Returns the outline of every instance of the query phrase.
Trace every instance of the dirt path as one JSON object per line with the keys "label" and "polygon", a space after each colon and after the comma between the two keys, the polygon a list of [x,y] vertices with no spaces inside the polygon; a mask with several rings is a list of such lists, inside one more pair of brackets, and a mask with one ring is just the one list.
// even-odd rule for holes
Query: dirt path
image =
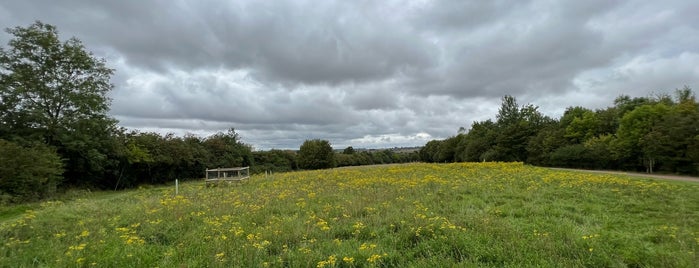
{"label": "dirt path", "polygon": [[644,173],[628,172],[616,171],[594,170],[574,169],[562,168],[549,168],[555,170],[561,170],[574,171],[594,173],[611,174],[626,175],[630,176],[660,179],[680,181],[694,182],[699,183],[699,178],[695,177],[675,175],[661,174],[652,174]]}

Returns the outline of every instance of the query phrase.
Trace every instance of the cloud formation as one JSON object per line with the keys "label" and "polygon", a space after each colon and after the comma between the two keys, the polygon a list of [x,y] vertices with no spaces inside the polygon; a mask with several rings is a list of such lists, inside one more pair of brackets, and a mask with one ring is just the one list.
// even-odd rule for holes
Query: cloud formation
{"label": "cloud formation", "polygon": [[[115,69],[112,114],[126,127],[145,131],[208,134],[234,127],[246,142],[259,149],[296,148],[306,139],[318,138],[330,140],[335,147],[369,147],[420,146],[429,140],[454,135],[459,127],[494,117],[503,94],[513,95],[522,103],[538,104],[546,115],[558,117],[567,106],[606,107],[620,94],[640,96],[687,86],[699,89],[699,16],[699,4],[692,1],[668,1],[658,2],[634,0],[606,1],[461,1],[439,0],[393,1],[89,1],[39,1],[9,0],[0,4],[0,27],[28,26],[36,19],[57,26],[63,38],[74,36]],[[5,45],[10,37],[3,33],[0,42]]]}

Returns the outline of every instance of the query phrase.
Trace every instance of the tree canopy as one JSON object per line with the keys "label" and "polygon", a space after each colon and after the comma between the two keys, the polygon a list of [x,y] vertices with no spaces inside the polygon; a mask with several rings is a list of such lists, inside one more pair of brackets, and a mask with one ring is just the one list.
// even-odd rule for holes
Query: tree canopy
{"label": "tree canopy", "polygon": [[112,88],[109,80],[114,71],[106,67],[104,60],[95,57],[87,51],[79,40],[73,37],[61,43],[55,27],[38,21],[28,27],[17,27],[6,31],[15,37],[8,42],[9,49],[0,49],[0,97],[3,102],[0,120],[5,126],[5,130],[12,126],[15,137],[42,137],[48,144],[57,145],[68,142],[64,139],[66,132],[93,126],[87,122],[108,121],[107,113],[109,105],[107,94]]}
{"label": "tree canopy", "polygon": [[569,107],[559,119],[555,120],[542,115],[534,105],[519,106],[514,97],[504,96],[495,121],[474,122],[468,132],[460,130],[458,135],[442,140],[434,140],[427,143],[420,152],[421,160],[431,162],[476,161],[521,161],[537,165],[603,169],[617,169],[652,172],[656,171],[685,174],[699,174],[699,107],[691,89],[686,87],[676,90],[674,99],[670,94],[661,94],[651,97],[631,97],[623,95],[614,100],[614,105],[603,109],[593,110],[582,107]]}
{"label": "tree canopy", "polygon": [[14,37],[8,43],[8,47],[0,49],[0,98],[2,102],[0,109],[0,137],[24,145],[40,142],[55,148],[59,154],[66,162],[64,175],[70,183],[81,183],[80,178],[95,176],[103,176],[110,163],[108,154],[112,151],[110,137],[116,129],[116,121],[108,116],[109,100],[106,94],[113,88],[109,80],[114,71],[107,67],[104,60],[97,58],[85,49],[81,42],[75,37],[62,42],[54,26],[37,21],[28,27],[18,27],[5,30]]}
{"label": "tree canopy", "polygon": [[336,166],[335,158],[335,154],[328,140],[313,139],[315,140],[306,140],[300,147],[298,158],[298,164],[301,169],[318,169],[331,168]]}

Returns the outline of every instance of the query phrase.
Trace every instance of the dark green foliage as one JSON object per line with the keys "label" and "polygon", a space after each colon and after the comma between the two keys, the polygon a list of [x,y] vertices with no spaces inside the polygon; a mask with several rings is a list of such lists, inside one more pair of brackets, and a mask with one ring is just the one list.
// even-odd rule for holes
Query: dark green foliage
{"label": "dark green foliage", "polygon": [[176,179],[192,179],[204,177],[204,169],[223,167],[233,167],[252,166],[254,162],[253,155],[249,146],[242,143],[234,129],[230,129],[227,133],[220,132],[206,138],[201,138],[191,135],[180,137],[170,134],[162,136],[156,133],[144,133],[132,132],[124,135],[121,157],[122,171],[118,179],[113,181],[112,188],[132,187],[142,183],[161,183],[170,182]]}
{"label": "dark green foliage", "polygon": [[355,152],[354,148],[351,146],[349,146],[343,150],[343,154],[354,154]]}
{"label": "dark green foliage", "polygon": [[104,60],[96,58],[76,38],[60,41],[55,27],[41,22],[37,22],[25,28],[19,27],[6,30],[14,37],[8,42],[8,48],[0,49],[0,96],[2,100],[0,107],[0,137],[23,144],[43,143],[56,149],[57,153],[65,160],[65,181],[71,184],[99,184],[99,180],[110,175],[110,169],[115,166],[115,162],[110,160],[114,144],[112,137],[116,128],[116,121],[107,116],[109,102],[107,93],[113,88],[109,81],[113,70],[106,67]]}
{"label": "dark green foliage", "polygon": [[335,158],[335,154],[328,140],[313,139],[315,140],[306,140],[300,147],[298,155],[298,164],[300,169],[318,169],[331,168],[336,166]]}
{"label": "dark green foliage", "polygon": [[580,144],[572,144],[574,145],[569,145],[558,148],[550,153],[550,157],[549,162],[551,166],[574,168],[593,168],[590,164],[593,160],[589,151],[584,145]]}
{"label": "dark green foliage", "polygon": [[463,136],[464,135],[459,135],[446,139],[439,144],[438,152],[435,157],[434,161],[443,163],[446,162],[454,162],[456,159],[456,150],[459,143]]}
{"label": "dark green foliage", "polygon": [[61,180],[62,166],[61,160],[54,150],[47,146],[40,144],[28,147],[21,146],[15,143],[0,139],[0,204],[10,202],[31,201],[47,197],[55,193],[57,186]]}
{"label": "dark green foliage", "polygon": [[418,151],[411,151],[407,152],[403,151],[381,150],[373,150],[371,151],[355,151],[355,153],[349,154],[344,153],[335,155],[336,162],[338,167],[347,166],[353,166],[368,165],[381,164],[402,163],[415,162],[420,161],[420,159]]}
{"label": "dark green foliage", "polygon": [[589,163],[580,163],[585,166],[592,169],[602,169],[606,170],[615,169],[619,169],[618,165],[619,161],[614,158],[612,154],[612,149],[611,142],[615,139],[613,135],[609,134],[604,134],[590,139],[585,142],[584,145],[587,150],[587,153],[589,157]]}
{"label": "dark green foliage", "polygon": [[617,109],[618,113],[618,118],[622,117],[628,112],[633,111],[637,107],[643,105],[648,104],[652,102],[652,100],[648,98],[632,98],[627,95],[621,95],[614,100],[614,104]]}
{"label": "dark green foliage", "polygon": [[250,147],[239,142],[239,137],[237,133],[235,133],[234,129],[230,129],[227,133],[218,133],[206,139],[203,144],[205,148],[207,148],[213,158],[211,159],[210,164],[214,167],[236,167],[251,166],[253,161]]}
{"label": "dark green foliage", "polygon": [[256,173],[264,173],[265,171],[278,172],[283,172],[292,171],[298,169],[296,161],[297,156],[295,152],[286,150],[272,150],[268,151],[261,151],[252,153],[254,159],[255,165],[251,168],[251,172]]}
{"label": "dark green foliage", "polygon": [[528,154],[527,158],[529,163],[537,165],[551,165],[550,161],[550,154],[559,148],[568,144],[569,144],[568,139],[565,138],[565,129],[560,127],[555,123],[547,126],[534,136],[530,138],[526,148]]}
{"label": "dark green foliage", "polygon": [[536,106],[530,105],[519,107],[514,97],[505,95],[495,123],[489,120],[482,122],[474,122],[469,132],[448,138],[442,141],[429,141],[420,153],[421,160],[428,162],[480,161],[526,161],[528,156],[527,147],[529,141],[543,129],[553,123],[551,119],[541,114]]}
{"label": "dark green foliage", "polygon": [[495,139],[497,135],[496,124],[489,120],[481,122],[474,122],[468,134],[462,140],[462,146],[463,150],[460,154],[460,158],[464,161],[476,162],[485,161],[492,161],[492,159],[486,159],[486,153],[495,145]]}
{"label": "dark green foliage", "polygon": [[16,134],[20,131],[31,137],[43,138],[50,145],[61,143],[61,139],[67,130],[86,125],[85,121],[105,118],[109,103],[106,94],[112,87],[109,80],[113,70],[106,67],[104,61],[93,57],[91,53],[87,52],[80,41],[74,38],[61,43],[55,26],[37,22],[26,28],[18,27],[6,30],[15,37],[8,42],[9,48],[0,50],[0,85],[3,89],[0,93],[0,97],[3,101],[1,117],[4,123],[8,124]]}
{"label": "dark green foliage", "polygon": [[439,155],[439,151],[443,142],[444,141],[436,140],[432,140],[427,143],[419,152],[420,160],[424,162],[438,162]]}
{"label": "dark green foliage", "polygon": [[668,173],[699,174],[699,107],[691,90],[686,87],[677,91],[674,100],[669,94],[659,94],[654,97],[633,98],[623,95],[614,100],[614,106],[594,111],[581,107],[569,107],[558,121],[544,116],[532,105],[518,106],[515,98],[508,96],[503,97],[502,104],[496,117],[497,121],[474,122],[468,133],[460,129],[458,135],[447,139],[430,141],[420,150],[420,160],[428,162],[475,161],[520,161],[538,165],[599,169],[619,169],[652,172],[659,171]]}

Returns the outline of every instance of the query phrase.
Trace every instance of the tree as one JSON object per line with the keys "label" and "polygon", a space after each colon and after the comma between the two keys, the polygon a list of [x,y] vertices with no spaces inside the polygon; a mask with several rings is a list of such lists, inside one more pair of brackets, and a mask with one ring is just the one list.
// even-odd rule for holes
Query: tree
{"label": "tree", "polygon": [[615,106],[619,113],[618,116],[620,118],[624,116],[627,113],[633,111],[637,107],[648,104],[651,104],[651,100],[649,98],[641,97],[632,98],[627,95],[622,95],[618,97],[614,100]]}
{"label": "tree", "polygon": [[587,148],[582,144],[575,144],[571,145],[567,145],[556,149],[550,155],[550,162],[555,166],[563,167],[582,168],[590,168],[591,159],[589,159],[589,154]]}
{"label": "tree", "polygon": [[226,133],[219,132],[207,138],[203,143],[206,148],[210,151],[212,159],[209,162],[210,168],[221,167],[233,167],[252,166],[253,164],[252,149],[247,145],[243,144],[240,140],[239,135],[234,131],[236,130],[232,128]]}
{"label": "tree", "polygon": [[343,154],[345,154],[350,155],[355,153],[355,149],[351,146],[349,146],[343,150]]}
{"label": "tree", "polygon": [[505,95],[502,99],[502,103],[496,116],[497,122],[495,122],[499,125],[512,125],[517,123],[520,121],[521,115],[520,110],[515,97],[509,95]]}
{"label": "tree", "polygon": [[61,43],[55,26],[37,21],[28,27],[18,27],[5,30],[14,37],[8,42],[8,49],[0,48],[0,115],[0,137],[24,144],[29,144],[39,141],[57,149],[62,158],[66,159],[66,176],[72,184],[85,177],[102,178],[106,176],[114,165],[109,159],[113,144],[111,140],[116,129],[116,120],[107,116],[109,101],[107,94],[113,87],[109,81],[114,71],[106,67],[104,60],[94,57],[75,37]]}
{"label": "tree", "polygon": [[460,141],[462,140],[464,136],[463,134],[459,134],[459,135],[447,138],[441,142],[434,160],[436,162],[454,162],[456,159],[456,150],[459,146]]}
{"label": "tree", "polygon": [[581,116],[573,118],[569,125],[565,129],[565,137],[576,143],[583,143],[583,142],[599,135],[601,131],[599,126],[600,124],[597,114],[587,109]]}
{"label": "tree", "polygon": [[542,129],[534,136],[530,138],[526,148],[527,152],[527,162],[536,165],[551,165],[550,161],[550,157],[553,152],[562,147],[570,144],[564,136],[565,129],[561,128],[559,122],[552,122]]}
{"label": "tree", "polygon": [[696,167],[694,167],[693,162],[688,154],[694,141],[694,137],[699,134],[699,106],[694,100],[693,94],[690,89],[686,88],[681,91],[677,90],[677,103],[672,105],[652,127],[648,133],[642,137],[639,143],[644,156],[654,158],[647,158],[648,161],[653,160],[653,170],[665,172],[680,173],[688,174],[695,173]]}
{"label": "tree", "polygon": [[639,157],[648,172],[652,172],[656,163],[658,157],[661,153],[662,148],[656,144],[659,134],[656,127],[670,111],[670,107],[663,103],[656,104],[647,104],[639,106],[624,115],[621,120],[619,128],[617,132],[617,139],[613,141],[613,151],[617,159],[634,161],[632,160]]}
{"label": "tree", "polygon": [[331,168],[336,166],[333,150],[328,140],[313,139],[315,140],[306,140],[301,146],[298,155],[298,166],[302,169],[318,169]]}
{"label": "tree", "polygon": [[419,151],[420,160],[424,162],[434,162],[438,161],[438,156],[441,145],[443,141],[437,140],[432,140],[428,142],[427,142],[425,146],[422,147]]}
{"label": "tree", "polygon": [[495,141],[495,145],[482,156],[484,159],[500,161],[523,161],[527,160],[527,145],[530,139],[534,137],[545,125],[550,123],[551,119],[545,116],[538,111],[538,107],[530,104],[519,107],[514,96],[505,95],[497,116],[497,120],[496,124],[497,134]]}
{"label": "tree", "polygon": [[610,135],[616,133],[619,125],[620,118],[619,113],[617,108],[613,107],[609,107],[605,109],[596,110],[596,116],[598,120],[598,128],[600,135]]}
{"label": "tree", "polygon": [[252,153],[254,158],[255,165],[250,169],[254,173],[263,173],[267,171],[278,172],[286,172],[291,171],[296,169],[296,154],[292,151],[280,150],[275,149],[268,151],[257,151]]}
{"label": "tree", "polygon": [[592,162],[591,167],[598,169],[615,169],[617,164],[614,160],[611,150],[611,143],[614,139],[612,134],[603,134],[596,137],[590,139],[585,142],[584,145]]}
{"label": "tree", "polygon": [[8,42],[9,50],[0,49],[0,84],[3,89],[0,93],[3,102],[2,121],[14,127],[42,134],[48,144],[52,146],[62,133],[76,127],[83,121],[98,118],[105,118],[109,103],[106,93],[113,88],[109,81],[113,71],[105,66],[104,60],[98,59],[88,52],[77,38],[73,38],[61,43],[58,37],[58,32],[54,26],[37,21],[27,28],[17,27],[6,31],[15,37]]}

